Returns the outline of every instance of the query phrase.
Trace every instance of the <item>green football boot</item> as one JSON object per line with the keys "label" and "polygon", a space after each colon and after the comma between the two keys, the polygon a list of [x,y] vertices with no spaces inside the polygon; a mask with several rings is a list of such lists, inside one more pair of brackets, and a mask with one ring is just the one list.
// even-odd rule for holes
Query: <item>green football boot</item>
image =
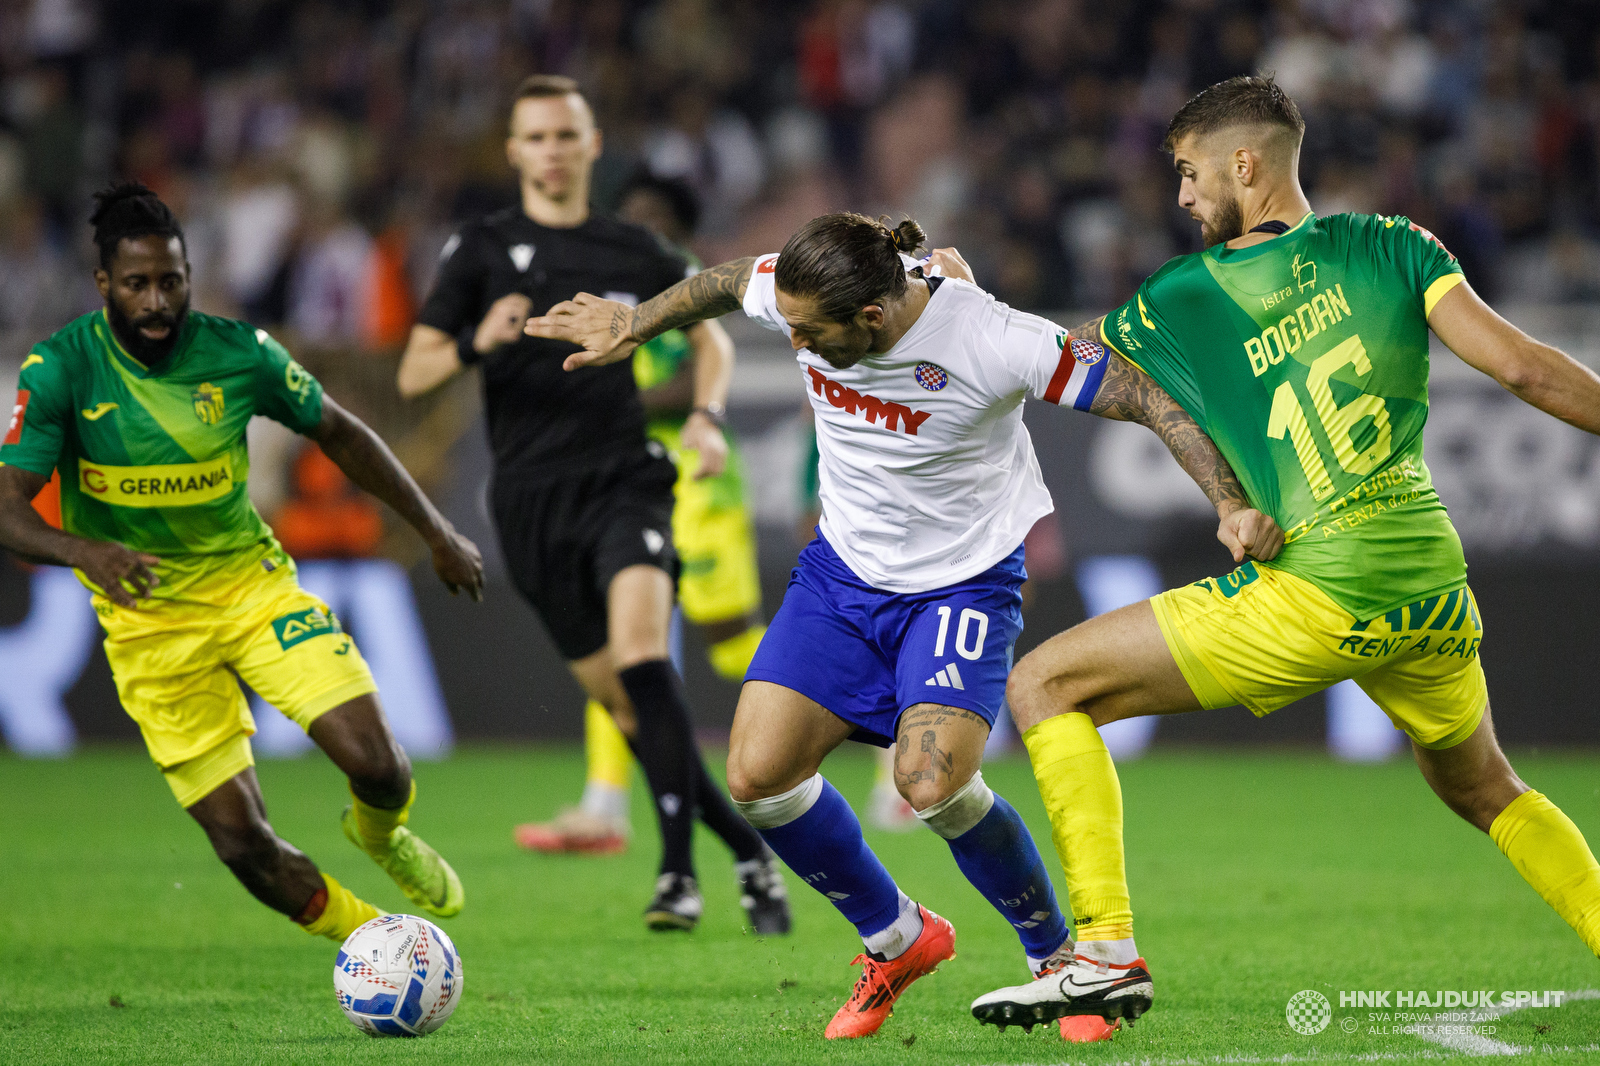
{"label": "green football boot", "polygon": [[375,854],[367,848],[357,830],[353,807],[346,806],[341,819],[344,836],[369,855],[394,881],[408,899],[435,917],[444,918],[455,916],[464,907],[464,890],[458,875],[442,856],[407,827],[401,825],[391,832],[389,850]]}

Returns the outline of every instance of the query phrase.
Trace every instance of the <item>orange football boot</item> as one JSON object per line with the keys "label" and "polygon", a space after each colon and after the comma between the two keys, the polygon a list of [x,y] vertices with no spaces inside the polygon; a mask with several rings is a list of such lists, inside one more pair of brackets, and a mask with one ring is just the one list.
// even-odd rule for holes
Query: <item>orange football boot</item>
{"label": "orange football boot", "polygon": [[954,958],[955,931],[949,922],[918,904],[918,909],[923,921],[923,930],[912,946],[893,960],[881,962],[864,953],[853,959],[851,965],[862,964],[863,970],[847,1003],[838,1011],[825,1030],[825,1038],[832,1039],[865,1037],[876,1032],[892,1012],[895,1001],[914,980],[935,972],[941,962]]}
{"label": "orange football boot", "polygon": [[1059,1026],[1062,1039],[1067,1042],[1078,1043],[1088,1043],[1109,1041],[1122,1026],[1122,1018],[1117,1018],[1108,1024],[1104,1018],[1097,1015],[1080,1015],[1059,1018]]}
{"label": "orange football boot", "polygon": [[514,838],[519,846],[528,850],[549,854],[619,854],[627,850],[628,836],[623,826],[576,808],[564,808],[551,822],[522,824],[515,827]]}

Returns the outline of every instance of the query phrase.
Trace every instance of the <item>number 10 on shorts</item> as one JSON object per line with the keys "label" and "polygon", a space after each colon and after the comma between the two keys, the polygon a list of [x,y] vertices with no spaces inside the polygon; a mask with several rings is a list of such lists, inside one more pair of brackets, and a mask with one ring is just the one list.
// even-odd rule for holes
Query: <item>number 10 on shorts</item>
{"label": "number 10 on shorts", "polygon": [[[981,657],[989,626],[989,619],[983,612],[970,608],[962,608],[954,640],[956,653],[963,658],[975,661]],[[934,657],[944,657],[946,644],[953,610],[949,605],[941,605],[937,610],[940,620],[934,651]],[[969,634],[975,628],[975,633],[970,650],[968,646]]]}

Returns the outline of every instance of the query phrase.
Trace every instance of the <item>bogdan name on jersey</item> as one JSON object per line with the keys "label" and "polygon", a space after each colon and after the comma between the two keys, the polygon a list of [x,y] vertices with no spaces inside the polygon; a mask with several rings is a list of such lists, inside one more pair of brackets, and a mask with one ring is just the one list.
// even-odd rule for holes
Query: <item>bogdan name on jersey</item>
{"label": "bogdan name on jersey", "polygon": [[1305,343],[1325,329],[1353,315],[1340,284],[1336,284],[1334,289],[1321,292],[1286,315],[1276,325],[1268,326],[1259,337],[1246,338],[1243,345],[1255,375],[1259,378],[1270,366],[1280,364],[1286,356],[1295,352]]}
{"label": "bogdan name on jersey", "polygon": [[817,395],[824,398],[834,407],[844,409],[850,414],[865,413],[868,423],[881,418],[886,429],[903,432],[916,437],[920,425],[930,417],[933,412],[917,412],[900,403],[884,401],[861,393],[830,379],[814,368],[807,366],[807,370]]}
{"label": "bogdan name on jersey", "polygon": [[86,496],[109,504],[128,507],[183,507],[209,502],[227,495],[234,487],[231,456],[226,454],[215,459],[198,463],[124,467],[95,463],[79,457],[79,488]]}

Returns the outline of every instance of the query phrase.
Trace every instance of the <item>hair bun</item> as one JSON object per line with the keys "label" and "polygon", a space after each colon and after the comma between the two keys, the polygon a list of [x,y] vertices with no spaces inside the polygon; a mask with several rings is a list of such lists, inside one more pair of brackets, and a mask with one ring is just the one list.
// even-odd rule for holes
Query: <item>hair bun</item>
{"label": "hair bun", "polygon": [[97,226],[107,217],[110,211],[122,203],[147,197],[157,199],[155,193],[140,181],[116,181],[106,188],[95,193],[96,208],[89,219],[90,223]]}
{"label": "hair bun", "polygon": [[925,233],[916,221],[906,218],[888,232],[891,243],[897,252],[905,254],[914,254],[926,241]]}

